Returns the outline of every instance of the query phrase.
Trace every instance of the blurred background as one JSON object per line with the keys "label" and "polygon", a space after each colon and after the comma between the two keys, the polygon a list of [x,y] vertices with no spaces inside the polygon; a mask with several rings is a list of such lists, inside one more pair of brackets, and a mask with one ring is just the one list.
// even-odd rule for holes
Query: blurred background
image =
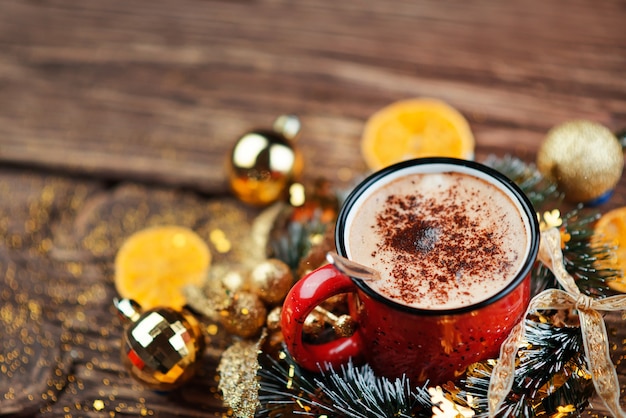
{"label": "blurred background", "polygon": [[307,176],[314,176],[313,166],[328,175],[343,167],[342,180],[364,168],[357,149],[364,122],[374,111],[396,100],[422,96],[442,98],[469,118],[480,153],[504,146],[529,158],[550,127],[571,119],[591,119],[616,130],[626,126],[626,47],[621,29],[625,13],[623,1],[466,2],[448,1],[346,1],[338,2],[261,0],[223,1],[195,0],[171,1],[4,1],[0,5],[0,157],[1,161],[114,179],[139,179],[192,187],[211,192],[224,191],[223,159],[240,135],[251,128],[269,126],[278,114],[293,113],[301,117],[303,125],[301,141]]}

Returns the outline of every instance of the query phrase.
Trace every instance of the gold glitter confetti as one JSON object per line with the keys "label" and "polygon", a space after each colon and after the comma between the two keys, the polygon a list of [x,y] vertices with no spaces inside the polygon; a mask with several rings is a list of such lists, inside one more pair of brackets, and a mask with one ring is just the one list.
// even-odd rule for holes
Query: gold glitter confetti
{"label": "gold glitter confetti", "polygon": [[207,326],[207,334],[213,336],[217,335],[217,334],[219,330],[218,326],[214,324],[211,324]]}
{"label": "gold glitter confetti", "polygon": [[537,217],[540,223],[540,230],[545,231],[551,228],[558,228],[561,235],[561,249],[565,248],[566,243],[571,239],[571,235],[567,232],[565,228],[560,228],[563,224],[563,222],[559,209],[554,209],[551,211],[546,211],[541,214],[537,213]]}
{"label": "gold glitter confetti", "polygon": [[293,183],[289,188],[289,202],[292,206],[297,207],[302,206],[305,202],[306,198],[304,185],[300,183]]}
{"label": "gold glitter confetti", "polygon": [[564,406],[558,406],[557,409],[557,413],[552,416],[552,418],[565,418],[571,416],[571,414],[577,411],[576,407],[573,405],[568,405]]}
{"label": "gold glitter confetti", "polygon": [[105,406],[104,402],[102,400],[98,399],[96,400],[94,400],[93,405],[94,410],[99,411],[103,410]]}
{"label": "gold glitter confetti", "polygon": [[557,209],[550,211],[546,211],[541,215],[538,214],[538,218],[540,222],[540,229],[543,231],[548,229],[552,227],[560,227],[562,224],[562,220],[560,215],[560,211]]}
{"label": "gold glitter confetti", "polygon": [[441,387],[437,386],[436,388],[432,387],[428,388],[429,393],[433,404],[433,418],[470,418],[474,416],[474,412],[472,409],[456,404],[447,398],[445,396]]}
{"label": "gold glitter confetti", "polygon": [[226,236],[226,234],[220,229],[215,229],[211,231],[209,236],[211,241],[219,253],[226,253],[230,251],[232,247],[231,243]]}

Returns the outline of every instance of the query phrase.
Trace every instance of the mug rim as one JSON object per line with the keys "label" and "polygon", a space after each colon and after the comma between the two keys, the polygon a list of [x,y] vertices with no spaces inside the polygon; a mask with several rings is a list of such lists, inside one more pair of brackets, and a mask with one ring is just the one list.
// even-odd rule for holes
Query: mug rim
{"label": "mug rim", "polygon": [[486,165],[473,161],[447,157],[424,157],[400,162],[386,167],[369,175],[356,186],[348,195],[339,211],[335,231],[335,243],[336,249],[341,256],[347,257],[345,234],[342,233],[346,228],[351,209],[365,191],[372,185],[390,174],[403,169],[419,165],[444,165],[459,166],[480,172],[493,178],[498,186],[505,189],[516,198],[528,221],[530,238],[526,257],[515,278],[508,283],[502,290],[482,301],[469,305],[456,308],[440,309],[424,309],[402,304],[382,295],[374,290],[361,279],[351,277],[358,288],[370,297],[397,310],[420,315],[436,316],[461,314],[477,310],[492,304],[509,294],[521,284],[529,274],[537,258],[539,249],[540,235],[539,225],[534,207],[526,195],[517,184],[500,172]]}

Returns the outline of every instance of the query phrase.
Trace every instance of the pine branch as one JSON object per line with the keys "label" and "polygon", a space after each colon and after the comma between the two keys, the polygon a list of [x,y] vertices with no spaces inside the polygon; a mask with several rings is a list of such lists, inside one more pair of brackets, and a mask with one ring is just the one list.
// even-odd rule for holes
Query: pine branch
{"label": "pine branch", "polygon": [[[377,418],[391,417],[414,418],[431,417],[433,404],[426,386],[413,388],[407,379],[390,380],[376,377],[368,365],[357,367],[350,363],[339,370],[315,374],[301,370],[287,352],[282,352],[280,361],[269,358],[269,365],[261,370],[261,391],[259,397],[262,406],[257,415],[275,418],[295,415],[312,416],[326,415],[336,417]],[[593,394],[593,386],[585,367],[580,329],[575,327],[559,327],[526,319],[525,345],[519,349],[519,363],[516,369],[513,389],[498,413],[498,417],[514,417],[531,418],[565,412],[571,409],[572,413],[582,411]],[[476,364],[458,386],[449,385],[445,387],[448,398],[457,405],[472,408],[478,418],[486,418],[488,414],[488,391],[493,362],[488,361]]]}
{"label": "pine branch", "polygon": [[[406,378],[393,381],[375,376],[371,368],[367,365],[357,367],[350,363],[337,371],[331,370],[317,375],[300,369],[287,352],[282,351],[280,361],[266,356],[266,363],[260,372],[261,384],[259,399],[262,405],[256,416],[277,418],[295,415],[370,418],[400,417],[405,418],[431,418],[434,405],[426,385],[414,388]],[[587,404],[594,391],[591,379],[586,370],[585,360],[581,347],[583,338],[578,327],[559,327],[526,319],[525,343],[519,350],[519,363],[516,369],[513,389],[498,413],[499,417],[514,417],[532,418],[566,412],[579,413]],[[445,387],[447,396],[455,405],[472,408],[476,418],[486,418],[488,414],[488,392],[493,362],[488,361],[476,364],[456,387],[451,383]]]}
{"label": "pine branch", "polygon": [[291,268],[293,272],[297,271],[300,262],[311,250],[313,246],[312,238],[318,236],[323,236],[330,223],[322,221],[322,211],[314,211],[311,219],[306,222],[302,222],[290,220],[285,220],[283,225],[278,225],[270,238],[269,245],[270,256],[274,257],[284,262]]}
{"label": "pine branch", "polygon": [[[608,258],[613,249],[606,247],[592,244],[593,226],[600,216],[596,211],[582,211],[582,205],[562,217],[563,224],[560,228],[569,238],[563,249],[563,254],[566,270],[573,276],[582,292],[591,296],[605,297],[616,293],[607,286],[606,282],[615,278],[618,272],[605,268],[598,268],[598,261]],[[546,209],[545,205],[550,204],[553,208],[562,202],[563,195],[559,191],[556,183],[544,177],[533,164],[528,164],[517,158],[508,155],[501,158],[492,155],[488,157],[484,163],[502,173],[516,183],[528,197],[537,212],[541,212],[541,208]],[[551,271],[539,263],[532,273],[533,281],[533,294],[539,293],[547,288],[559,287]]]}
{"label": "pine branch", "polygon": [[[542,404],[543,410],[548,411],[560,412],[562,414],[568,409],[570,413],[568,416],[579,417],[581,412],[589,405],[589,400],[594,394],[595,390],[588,377],[583,373],[572,373],[567,381],[550,396],[544,398]],[[559,415],[564,418],[566,415]]]}
{"label": "pine branch", "polygon": [[[562,235],[567,237],[564,243],[563,252],[564,265],[569,274],[574,278],[580,290],[590,296],[605,297],[616,293],[608,287],[607,282],[615,278],[619,273],[612,269],[599,267],[601,261],[609,258],[614,249],[608,246],[593,243],[592,239],[594,231],[594,225],[601,215],[597,212],[592,210],[583,210],[582,206],[580,206],[562,216],[562,224],[560,228]],[[550,270],[540,263],[533,271],[533,291],[535,295],[546,288],[558,287],[556,280]]]}
{"label": "pine branch", "polygon": [[556,375],[563,370],[568,362],[579,359],[582,348],[582,337],[580,328],[558,327],[529,320],[526,327],[526,340],[529,346],[520,353],[520,363],[515,372],[519,374],[520,388],[530,392],[531,397],[535,398],[538,391]]}
{"label": "pine branch", "polygon": [[[515,372],[515,379],[512,390],[498,413],[499,417],[516,417],[531,418],[554,414],[561,408],[568,406],[574,410],[581,411],[593,393],[592,383],[585,369],[585,361],[582,352],[582,336],[579,328],[558,327],[526,319],[526,341],[519,351],[519,363]],[[492,369],[492,363],[484,362],[476,365],[468,373],[465,379],[460,382],[459,387],[449,390],[455,402],[461,404],[467,399],[473,399],[473,408],[476,413],[476,418],[486,418],[488,407],[488,391]]]}
{"label": "pine branch", "polygon": [[336,417],[375,418],[397,417],[404,418],[432,418],[432,404],[426,386],[413,388],[407,378],[401,378],[394,381],[376,376],[369,365],[356,366],[350,362],[338,371],[331,370],[318,374],[314,374],[301,370],[294,361],[285,351],[281,353],[281,362],[268,357],[268,367],[260,370],[261,388],[259,399],[262,405],[256,416],[267,416],[275,418],[291,416],[290,414],[309,416],[325,415]]}
{"label": "pine branch", "polygon": [[259,373],[261,388],[259,392],[259,401],[261,405],[255,416],[276,418],[289,417],[295,414],[306,416],[315,416],[319,413],[331,413],[324,404],[316,401],[319,394],[315,381],[311,374],[301,369],[286,351],[280,351],[278,360],[268,355],[263,355],[261,361],[262,367]]}
{"label": "pine branch", "polygon": [[559,190],[556,183],[544,177],[533,164],[528,164],[517,158],[509,155],[502,157],[497,157],[491,154],[483,163],[503,174],[515,183],[521,189],[531,202],[536,211],[538,211],[547,204],[554,205],[562,201],[563,195]]}
{"label": "pine branch", "polygon": [[422,406],[421,411],[427,410],[426,416],[430,418],[432,405],[426,388],[412,391],[408,378],[403,377],[392,382],[388,379],[376,377],[372,369],[366,365],[358,368],[349,363],[341,369],[341,373],[336,373],[332,370],[323,374],[317,382],[324,393],[338,410],[349,417],[362,418],[382,418],[393,417],[408,418],[416,416],[412,413],[418,405]]}

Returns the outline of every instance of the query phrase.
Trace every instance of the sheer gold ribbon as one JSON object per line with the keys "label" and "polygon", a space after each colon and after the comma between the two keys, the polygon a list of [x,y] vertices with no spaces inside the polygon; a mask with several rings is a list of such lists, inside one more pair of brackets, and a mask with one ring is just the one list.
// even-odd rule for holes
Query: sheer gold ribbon
{"label": "sheer gold ribbon", "polygon": [[[620,387],[616,371],[610,357],[608,337],[602,316],[598,311],[617,311],[626,310],[626,294],[600,299],[595,299],[581,293],[574,280],[565,269],[560,244],[561,237],[558,229],[552,228],[542,233],[538,259],[552,271],[564,290],[548,289],[534,297],[531,301],[527,311],[527,315],[531,312],[544,309],[576,309],[579,315],[583,344],[588,366],[597,393],[603,400],[614,417],[626,417],[626,413],[621,409],[619,401]],[[501,347],[499,359],[492,372],[488,394],[489,416],[494,417],[513,386],[516,355],[524,334],[525,326],[522,320],[512,331]]]}

